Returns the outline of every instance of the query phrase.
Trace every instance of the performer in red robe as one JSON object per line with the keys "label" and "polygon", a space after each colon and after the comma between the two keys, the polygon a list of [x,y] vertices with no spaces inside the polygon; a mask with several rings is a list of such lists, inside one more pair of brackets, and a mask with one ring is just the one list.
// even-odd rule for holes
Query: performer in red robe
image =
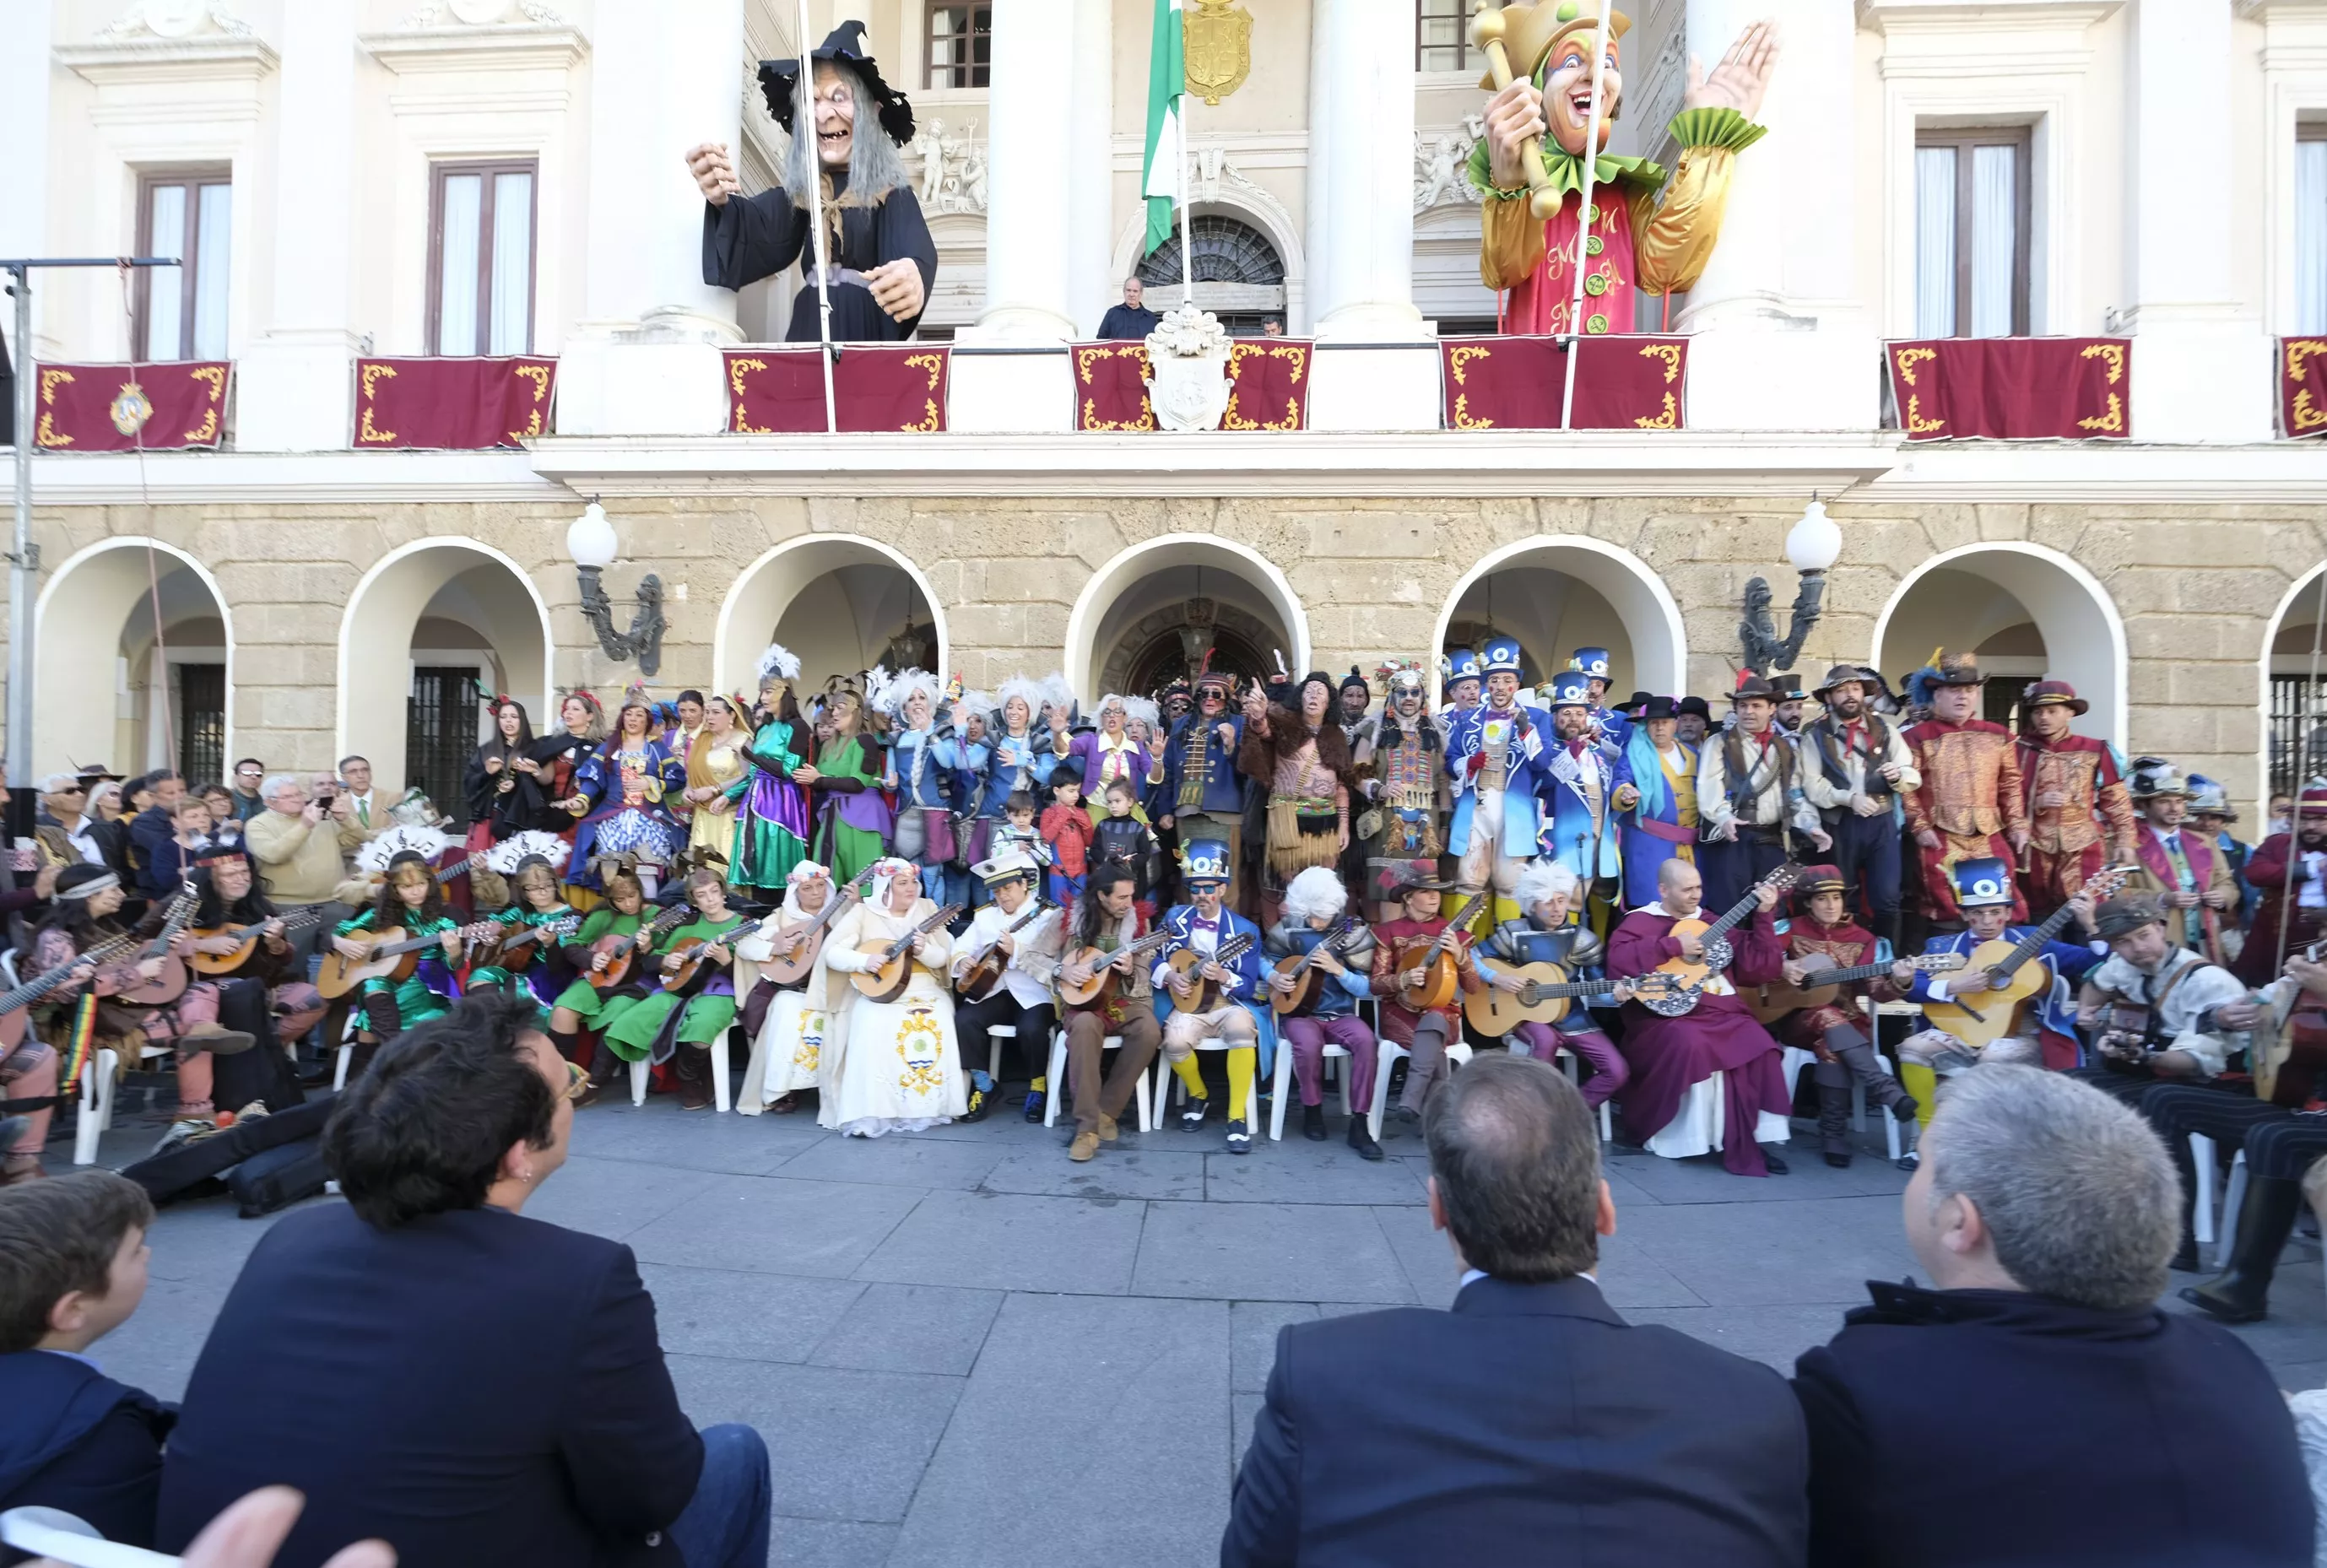
{"label": "performer in red robe", "polygon": [[2042,920],[2071,900],[2108,860],[2130,861],[2135,854],[2136,817],[2110,746],[2100,739],[2071,733],[2070,723],[2089,708],[2068,682],[2049,679],[2033,683],[2023,691],[2021,732],[2016,739],[2015,762],[2021,776],[2031,838],[2028,863],[2017,878],[2032,919]]}
{"label": "performer in red robe", "polygon": [[[1624,1003],[1621,1050],[1632,1074],[1620,1100],[1627,1140],[1643,1144],[1673,1120],[1692,1085],[1724,1070],[1723,1166],[1733,1173],[1757,1177],[1788,1171],[1781,1157],[1755,1140],[1762,1114],[1788,1116],[1791,1098],[1781,1070],[1781,1049],[1743,1006],[1735,985],[1768,984],[1780,978],[1786,956],[1773,928],[1777,892],[1763,887],[1756,916],[1727,935],[1734,957],[1726,975],[1713,977],[1694,1010],[1675,1019],[1659,1016],[1636,1001]],[[1675,858],[1659,868],[1659,901],[1629,912],[1609,938],[1606,974],[1624,979],[1647,974],[1668,958],[1695,957],[1696,936],[1675,937],[1672,929],[1680,920],[1701,920],[1702,878],[1696,866]]]}
{"label": "performer in red robe", "polygon": [[2289,882],[2289,857],[2295,858],[2292,880],[2295,915],[2294,929],[2284,947],[2294,953],[2327,933],[2327,789],[2315,786],[2303,789],[2294,819],[2294,835],[2274,833],[2254,850],[2246,868],[2247,880],[2261,892],[2261,902],[2235,969],[2240,978],[2257,987],[2275,980],[2280,965],[2281,927]]}
{"label": "performer in red robe", "polygon": [[[2030,842],[2027,810],[2013,735],[2002,726],[1978,718],[1982,677],[1972,654],[1942,654],[1935,665],[1917,671],[1905,683],[1911,705],[1930,707],[1933,716],[1902,733],[1920,776],[1920,787],[1902,795],[1907,825],[1918,845],[1925,917],[1935,922],[1959,922],[1963,917],[1956,901],[1953,869],[1959,861],[1993,858],[2013,866]],[[2015,884],[2011,919],[2015,924],[2027,919],[2027,907]]]}

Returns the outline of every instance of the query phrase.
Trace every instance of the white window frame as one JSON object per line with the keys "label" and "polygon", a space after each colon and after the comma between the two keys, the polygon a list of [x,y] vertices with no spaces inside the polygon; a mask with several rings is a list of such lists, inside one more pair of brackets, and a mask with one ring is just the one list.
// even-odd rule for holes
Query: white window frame
{"label": "white window frame", "polygon": [[2264,292],[2268,331],[2275,335],[2293,335],[2297,331],[2296,298],[2295,144],[2304,125],[2327,121],[2327,12],[2273,5],[2263,13],[2266,42],[2261,53],[2266,108],[2264,140]]}

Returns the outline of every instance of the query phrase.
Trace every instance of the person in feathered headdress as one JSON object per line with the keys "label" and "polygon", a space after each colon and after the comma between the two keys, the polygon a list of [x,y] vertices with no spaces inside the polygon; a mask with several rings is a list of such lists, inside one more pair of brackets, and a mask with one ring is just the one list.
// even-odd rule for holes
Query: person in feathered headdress
{"label": "person in feathered headdress", "polygon": [[571,846],[553,835],[530,830],[510,837],[488,853],[487,867],[508,882],[511,904],[493,918],[504,929],[492,953],[467,975],[468,989],[498,988],[522,991],[535,1002],[546,1024],[557,1000],[573,977],[558,945],[559,938],[581,926],[581,916],[565,901],[558,874],[571,854]]}
{"label": "person in feathered headdress", "polygon": [[2018,879],[2031,919],[2042,921],[2074,896],[2108,862],[2133,859],[2139,824],[2113,748],[2106,741],[2072,733],[2073,722],[2089,707],[2067,681],[2046,678],[2027,684],[2021,692],[2021,723],[2014,746],[2032,842]]}
{"label": "person in feathered headdress", "polygon": [[796,777],[813,755],[812,739],[797,700],[795,690],[800,670],[799,658],[780,644],[770,644],[758,663],[759,725],[738,756],[751,772],[739,795],[727,874],[730,886],[762,898],[785,886],[791,868],[806,858],[810,817],[806,788]]}
{"label": "person in feathered headdress", "polygon": [[853,881],[883,854],[893,822],[881,789],[883,772],[878,740],[868,733],[867,715],[890,682],[885,671],[878,665],[865,674],[863,696],[841,685],[829,692],[820,727],[829,731],[812,764],[796,769],[794,778],[809,789],[815,814],[817,859],[831,867],[837,881]]}
{"label": "person in feathered headdress", "polygon": [[[1902,733],[1920,778],[1920,787],[1902,793],[1908,828],[1917,843],[1925,915],[1937,923],[1961,921],[1954,869],[1960,860],[1993,858],[2011,866],[2030,845],[2026,798],[2011,735],[2004,727],[1979,718],[1982,676],[1974,655],[1938,652],[1930,664],[1910,676],[1905,684],[1910,705],[1929,709],[1932,716]],[[2027,919],[2027,905],[2014,886],[2010,918],[2015,922]]]}

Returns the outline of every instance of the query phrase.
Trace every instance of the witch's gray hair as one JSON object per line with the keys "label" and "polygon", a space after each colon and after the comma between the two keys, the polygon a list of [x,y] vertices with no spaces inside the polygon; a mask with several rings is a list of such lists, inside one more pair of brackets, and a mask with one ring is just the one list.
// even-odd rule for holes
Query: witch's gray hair
{"label": "witch's gray hair", "polygon": [[844,207],[874,207],[889,191],[908,182],[899,149],[881,124],[878,108],[855,70],[845,61],[814,61],[806,79],[797,85],[794,94],[794,123],[782,169],[782,185],[793,203],[806,209],[812,201],[813,184],[823,173],[816,154],[814,72],[829,67],[850,90],[855,104],[846,189],[837,201]]}

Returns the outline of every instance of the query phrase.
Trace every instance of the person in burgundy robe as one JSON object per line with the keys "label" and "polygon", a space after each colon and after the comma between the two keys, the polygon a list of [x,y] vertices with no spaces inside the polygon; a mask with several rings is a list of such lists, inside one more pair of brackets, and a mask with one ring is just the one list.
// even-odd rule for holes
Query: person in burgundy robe
{"label": "person in burgundy robe", "polygon": [[[1718,1071],[1726,1072],[1723,1164],[1732,1173],[1752,1176],[1787,1173],[1783,1158],[1755,1142],[1762,1114],[1788,1115],[1791,1106],[1779,1045],[1745,1008],[1735,987],[1780,980],[1786,955],[1774,929],[1775,891],[1762,887],[1757,913],[1726,936],[1734,957],[1725,974],[1713,977],[1693,1011],[1672,1019],[1658,1015],[1636,1000],[1624,1003],[1621,1050],[1632,1073],[1620,1101],[1627,1141],[1644,1143],[1673,1120],[1691,1087]],[[1668,958],[1695,956],[1696,938],[1672,935],[1682,920],[1701,920],[1702,878],[1696,866],[1675,858],[1660,868],[1659,901],[1628,912],[1608,940],[1606,972],[1612,978],[1648,974]]]}

